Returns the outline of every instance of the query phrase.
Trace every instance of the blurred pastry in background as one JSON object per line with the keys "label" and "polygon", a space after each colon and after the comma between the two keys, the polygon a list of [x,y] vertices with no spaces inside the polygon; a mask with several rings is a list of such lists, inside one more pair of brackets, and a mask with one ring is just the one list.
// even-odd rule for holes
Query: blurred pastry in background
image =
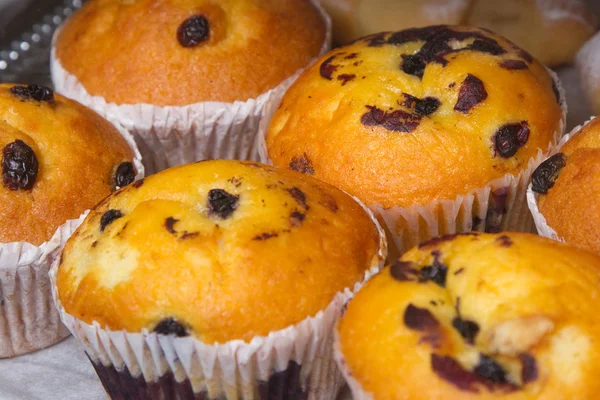
{"label": "blurred pastry in background", "polygon": [[471,0],[321,0],[322,4],[333,20],[333,32],[334,42],[338,45],[345,45],[358,38],[373,33],[385,31],[394,31],[412,27],[420,27],[439,24],[460,24],[468,10]]}
{"label": "blurred pastry in background", "polygon": [[581,47],[598,29],[598,19],[582,0],[508,0],[498,1],[474,0],[469,15],[465,23],[488,28],[506,37],[533,54],[541,62],[551,67],[572,63],[577,52]]}
{"label": "blurred pastry in background", "polygon": [[592,108],[594,116],[600,114],[600,85],[600,33],[598,33],[583,46],[577,55],[575,62],[583,91],[588,101]]}
{"label": "blurred pastry in background", "polygon": [[412,27],[420,27],[436,24],[465,24],[488,28],[506,37],[534,55],[542,63],[552,67],[571,63],[578,49],[598,30],[598,19],[582,0],[506,0],[502,1],[470,0],[322,0],[324,5],[334,21],[334,41],[341,45],[346,44],[355,39],[375,32],[400,30]]}

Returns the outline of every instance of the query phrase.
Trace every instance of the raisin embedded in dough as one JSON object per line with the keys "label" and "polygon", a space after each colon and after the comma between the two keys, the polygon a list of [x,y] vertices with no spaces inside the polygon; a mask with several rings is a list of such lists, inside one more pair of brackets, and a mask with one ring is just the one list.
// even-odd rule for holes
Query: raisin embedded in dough
{"label": "raisin embedded in dough", "polygon": [[209,191],[208,198],[208,206],[209,215],[213,215],[221,219],[226,219],[230,217],[237,208],[239,200],[239,196],[231,194],[222,189],[213,189]]}
{"label": "raisin embedded in dough", "polygon": [[289,168],[298,172],[310,175],[314,175],[315,172],[312,163],[305,153],[300,157],[293,157],[289,164]]}
{"label": "raisin embedded in dough", "polygon": [[100,225],[100,229],[103,233],[107,226],[111,224],[116,220],[122,217],[123,217],[123,213],[119,210],[114,209],[110,209],[103,214],[101,218]]}
{"label": "raisin embedded in dough", "polygon": [[190,335],[187,327],[178,321],[174,318],[165,318],[158,323],[154,328],[153,332],[163,335],[173,335],[177,337],[185,337]]}
{"label": "raisin embedded in dough", "polygon": [[499,155],[504,158],[508,158],[514,156],[520,147],[524,146],[527,142],[529,137],[530,131],[527,121],[521,121],[523,122],[504,125],[497,131],[493,138],[495,151]]}
{"label": "raisin embedded in dough", "polygon": [[547,194],[549,189],[553,187],[556,180],[560,172],[566,165],[566,156],[562,153],[557,153],[540,164],[534,172],[532,176],[532,190],[537,193],[542,194]]}
{"label": "raisin embedded in dough", "polygon": [[427,331],[432,330],[438,327],[439,323],[430,311],[426,309],[417,307],[410,303],[405,310],[403,319],[404,323],[408,328],[419,331]]}
{"label": "raisin embedded in dough", "polygon": [[2,174],[4,186],[13,191],[20,190],[31,190],[35,183],[38,172],[38,161],[34,151],[27,144],[20,140],[17,140],[4,146],[2,158]]}
{"label": "raisin embedded in dough", "polygon": [[46,102],[50,103],[54,101],[54,94],[53,90],[45,86],[32,84],[27,86],[14,86],[11,88],[11,92],[14,96],[19,98],[24,101],[31,100],[42,102]]}
{"label": "raisin embedded in dough", "polygon": [[177,31],[177,38],[182,47],[192,47],[196,46],[209,38],[210,32],[209,23],[205,16],[200,15],[196,15],[185,20],[179,27]]}
{"label": "raisin embedded in dough", "polygon": [[135,168],[132,162],[123,162],[117,166],[114,176],[114,189],[121,188],[130,184],[135,180],[136,172]]}
{"label": "raisin embedded in dough", "polygon": [[458,100],[454,108],[454,110],[464,113],[467,113],[474,107],[485,100],[489,96],[482,81],[472,74],[468,74],[461,86],[459,93]]}

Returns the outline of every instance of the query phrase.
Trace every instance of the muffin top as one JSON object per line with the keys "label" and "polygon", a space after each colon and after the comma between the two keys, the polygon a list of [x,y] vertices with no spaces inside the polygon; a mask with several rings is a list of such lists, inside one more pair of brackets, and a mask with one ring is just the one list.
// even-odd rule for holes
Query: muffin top
{"label": "muffin top", "polygon": [[515,174],[526,167],[528,162],[541,148],[545,151],[560,129],[563,116],[557,87],[545,67],[507,40],[486,30],[456,26],[435,26],[371,36],[327,54],[301,76],[285,95],[269,126],[266,140],[269,156],[275,165],[307,173],[333,184],[371,204],[377,203],[384,206],[422,204],[441,199],[453,199],[506,174]]}
{"label": "muffin top", "polygon": [[57,275],[58,294],[66,312],[88,323],[96,321],[103,327],[140,333],[143,328],[163,334],[192,335],[205,343],[224,342],[236,339],[245,340],[293,325],[325,308],[338,292],[363,280],[366,272],[380,263],[380,239],[378,229],[367,212],[347,194],[315,179],[291,171],[281,170],[255,163],[232,161],[207,161],[166,170],[115,193],[94,209],[66,246]]}
{"label": "muffin top", "polygon": [[160,106],[192,104],[203,101],[215,101],[230,102],[254,98],[272,88],[304,66],[314,57],[318,56],[325,39],[326,27],[322,17],[310,1],[302,0],[283,1],[274,0],[90,0],[72,16],[63,27],[56,44],[57,57],[65,69],[76,77],[90,94],[104,97],[109,102],[120,104],[147,103]]}
{"label": "muffin top", "polygon": [[366,284],[351,302],[338,327],[339,344],[349,372],[374,399],[497,399],[524,400],[595,399],[600,391],[600,350],[597,299],[600,294],[600,258],[590,253],[534,235],[509,233],[505,234],[475,234],[437,239],[413,249]]}
{"label": "muffin top", "polygon": [[114,126],[94,112],[75,102],[53,93],[50,88],[34,85],[1,84],[0,89],[0,141],[2,172],[2,181],[0,185],[0,243],[18,242],[23,241],[38,245],[50,239],[58,227],[68,220],[79,217],[84,211],[93,207],[117,187],[126,185],[134,180],[136,173],[133,163],[134,154],[128,143]]}
{"label": "muffin top", "polygon": [[600,255],[600,215],[597,211],[596,205],[600,204],[600,118],[595,118],[584,126],[561,148],[560,153],[554,155],[540,165],[534,172],[532,190],[540,194],[538,204],[539,210],[544,216],[548,225],[561,237],[568,243],[596,253]]}

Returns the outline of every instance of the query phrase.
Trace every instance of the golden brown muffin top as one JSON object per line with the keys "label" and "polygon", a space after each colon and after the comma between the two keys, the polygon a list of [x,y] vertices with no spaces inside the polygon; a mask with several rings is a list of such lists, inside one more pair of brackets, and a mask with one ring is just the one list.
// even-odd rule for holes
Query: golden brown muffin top
{"label": "golden brown muffin top", "polygon": [[600,392],[600,382],[597,378],[600,371],[600,327],[596,300],[600,295],[600,258],[590,253],[534,235],[508,233],[504,234],[475,234],[437,239],[413,249],[366,284],[352,301],[338,326],[341,349],[350,373],[374,399],[434,399],[463,400],[473,399],[542,400],[594,400]]}
{"label": "golden brown muffin top", "polygon": [[118,186],[125,185],[133,181],[137,173],[132,163],[134,155],[129,145],[116,128],[97,114],[76,102],[55,94],[48,88],[32,85],[1,84],[0,89],[0,141],[2,172],[0,187],[0,243],[24,241],[38,245],[50,239],[59,226],[94,206]]}
{"label": "golden brown muffin top", "polygon": [[533,191],[540,194],[538,201],[538,209],[544,216],[548,225],[562,238],[569,244],[600,254],[600,215],[597,208],[600,203],[600,118],[595,118],[586,124],[561,148],[560,153],[554,155],[539,166],[533,174]]}
{"label": "golden brown muffin top", "polygon": [[363,280],[366,272],[380,263],[378,229],[366,211],[349,196],[334,187],[292,171],[280,170],[259,164],[235,161],[207,161],[169,169],[149,177],[114,194],[93,210],[66,246],[57,275],[58,294],[66,312],[88,323],[96,321],[103,327],[137,333],[145,329],[165,334],[191,335],[207,343],[222,342],[237,339],[248,340],[295,324],[325,308],[338,292]]}
{"label": "golden brown muffin top", "polygon": [[56,44],[57,58],[65,69],[76,77],[90,94],[104,97],[109,102],[120,104],[147,103],[160,106],[192,104],[203,101],[217,101],[230,102],[254,98],[279,84],[318,55],[325,39],[325,24],[318,10],[307,0],[91,0],[72,16],[63,27]]}
{"label": "golden brown muffin top", "polygon": [[268,154],[275,165],[302,171],[339,187],[369,204],[379,203],[383,206],[425,204],[437,199],[453,199],[506,174],[517,174],[541,148],[545,151],[560,129],[563,116],[555,83],[543,65],[503,37],[476,28],[453,26],[436,26],[371,36],[327,54],[301,76],[285,95],[269,126],[267,137]]}

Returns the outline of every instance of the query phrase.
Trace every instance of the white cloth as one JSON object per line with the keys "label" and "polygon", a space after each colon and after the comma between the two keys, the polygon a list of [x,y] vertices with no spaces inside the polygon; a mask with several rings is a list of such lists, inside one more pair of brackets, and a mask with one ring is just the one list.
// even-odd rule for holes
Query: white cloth
{"label": "white cloth", "polygon": [[11,359],[0,360],[0,400],[106,400],[107,397],[98,378],[91,364],[76,343],[73,337],[70,337],[56,345],[40,351]]}

